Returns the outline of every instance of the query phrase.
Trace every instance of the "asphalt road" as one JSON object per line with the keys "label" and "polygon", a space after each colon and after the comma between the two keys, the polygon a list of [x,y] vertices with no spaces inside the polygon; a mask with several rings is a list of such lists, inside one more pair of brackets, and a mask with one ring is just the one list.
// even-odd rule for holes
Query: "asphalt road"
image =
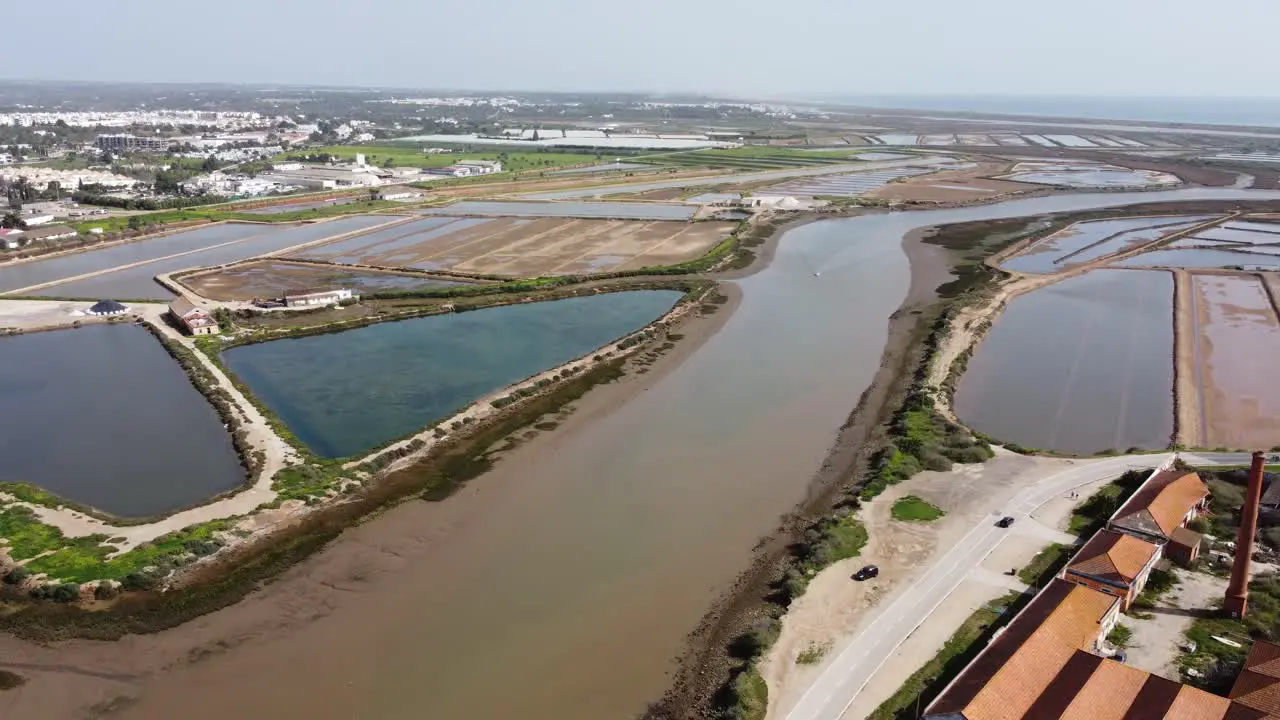
{"label": "asphalt road", "polygon": [[[1030,514],[1046,502],[1077,487],[1118,476],[1128,469],[1155,468],[1169,458],[1168,454],[1131,455],[1086,462],[1046,477],[1021,491],[1009,501],[1001,502],[946,554],[933,563],[915,583],[894,595],[892,600],[860,634],[844,642],[841,648],[792,710],[785,716],[787,720],[838,720],[893,652],[926,620],[1010,532],[994,525],[999,518],[1007,515],[1015,518],[1015,523],[1026,522]],[[1193,465],[1248,465],[1251,456],[1244,453],[1182,453],[1183,460]]]}

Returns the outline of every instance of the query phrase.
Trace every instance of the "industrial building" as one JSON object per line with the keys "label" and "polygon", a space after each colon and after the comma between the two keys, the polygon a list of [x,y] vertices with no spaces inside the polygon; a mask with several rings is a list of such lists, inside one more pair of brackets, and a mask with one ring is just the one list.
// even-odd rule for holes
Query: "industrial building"
{"label": "industrial building", "polygon": [[501,162],[497,161],[471,160],[463,160],[449,166],[428,169],[426,172],[430,174],[457,177],[463,177],[499,173],[503,172],[503,166]]}
{"label": "industrial building", "polygon": [[287,292],[283,296],[284,304],[288,307],[310,307],[334,304],[347,300],[356,299],[355,295],[351,289],[343,288],[339,289],[309,289]]}
{"label": "industrial building", "polygon": [[170,303],[169,312],[188,334],[195,336],[217,334],[220,330],[218,323],[209,312],[197,306],[185,297],[179,297]]}
{"label": "industrial building", "polygon": [[174,142],[165,138],[140,137],[128,134],[97,135],[95,146],[104,151],[117,152],[149,151],[154,152],[165,152]]}
{"label": "industrial building", "polygon": [[[1062,718],[1101,720],[1251,720],[1280,717],[1280,647],[1257,639],[1229,697],[1222,697],[1131,667],[1105,639],[1123,610],[1137,594],[1162,553],[1172,555],[1199,544],[1199,536],[1184,527],[1204,509],[1210,491],[1195,473],[1176,468],[1172,460],[1155,470],[1111,518],[1107,526],[1084,545],[1063,571],[1002,629],[926,709],[922,717],[934,720],[1051,720]],[[1263,455],[1255,452],[1225,608],[1229,614],[1243,615],[1247,608],[1248,577],[1262,481]]]}
{"label": "industrial building", "polygon": [[34,228],[30,228],[26,231],[23,238],[25,242],[41,240],[46,241],[53,241],[72,238],[76,237],[78,233],[74,228],[66,225],[45,225]]}
{"label": "industrial building", "polygon": [[28,241],[25,231],[17,229],[0,228],[0,245],[5,249],[16,249],[26,244]]}

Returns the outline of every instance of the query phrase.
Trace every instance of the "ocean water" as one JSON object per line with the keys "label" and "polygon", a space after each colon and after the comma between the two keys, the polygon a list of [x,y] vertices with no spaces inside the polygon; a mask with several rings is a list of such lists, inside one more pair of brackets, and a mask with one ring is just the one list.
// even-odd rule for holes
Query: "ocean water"
{"label": "ocean water", "polygon": [[1205,124],[1280,127],[1280,98],[1096,97],[1066,96],[980,96],[853,96],[836,98],[835,101],[863,107],[968,112],[1013,115],[1032,115],[1077,118]]}

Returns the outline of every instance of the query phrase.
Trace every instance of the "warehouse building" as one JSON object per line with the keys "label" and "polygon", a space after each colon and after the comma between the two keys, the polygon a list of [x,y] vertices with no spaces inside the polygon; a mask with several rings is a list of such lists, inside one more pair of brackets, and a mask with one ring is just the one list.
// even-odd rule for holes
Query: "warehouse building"
{"label": "warehouse building", "polygon": [[218,323],[209,312],[197,306],[185,297],[179,297],[170,303],[169,311],[171,315],[188,334],[195,336],[217,334],[220,330]]}

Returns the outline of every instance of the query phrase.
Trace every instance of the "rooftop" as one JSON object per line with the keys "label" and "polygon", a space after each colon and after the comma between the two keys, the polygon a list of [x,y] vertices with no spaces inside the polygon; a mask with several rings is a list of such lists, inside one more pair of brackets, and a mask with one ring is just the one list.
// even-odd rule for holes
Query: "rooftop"
{"label": "rooftop", "polygon": [[1096,577],[1106,581],[1127,585],[1133,582],[1159,550],[1159,546],[1119,532],[1104,530],[1094,535],[1075,555],[1067,567],[1067,571]]}
{"label": "rooftop", "polygon": [[1232,700],[1247,707],[1272,715],[1280,715],[1280,646],[1262,639],[1256,640],[1229,695]]}
{"label": "rooftop", "polygon": [[1194,472],[1170,468],[1155,472],[1112,517],[1110,525],[1118,528],[1127,529],[1146,534],[1167,537],[1181,524],[1185,515],[1210,493],[1207,486]]}
{"label": "rooftop", "polygon": [[[1020,613],[930,706],[929,714],[955,713],[969,720],[1024,717],[1051,684],[1068,665],[1077,651],[1092,648],[1101,633],[1101,622],[1120,600],[1089,588],[1055,579]],[[1070,671],[1078,675],[1084,671],[1078,664]]]}

